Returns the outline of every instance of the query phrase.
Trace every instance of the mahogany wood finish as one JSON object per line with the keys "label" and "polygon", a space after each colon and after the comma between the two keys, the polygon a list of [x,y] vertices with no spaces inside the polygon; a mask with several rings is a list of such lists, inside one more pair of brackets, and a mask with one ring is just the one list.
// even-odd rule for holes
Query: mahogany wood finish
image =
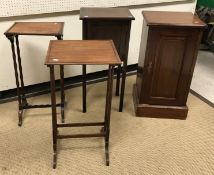
{"label": "mahogany wood finish", "polygon": [[61,36],[63,35],[63,31],[64,23],[62,22],[15,22],[5,33],[8,35],[38,35],[55,36]]}
{"label": "mahogany wood finish", "polygon": [[[123,108],[124,95],[127,64],[128,53],[130,33],[131,25],[131,21],[135,19],[128,9],[129,8],[80,8],[80,18],[83,22],[83,39],[86,40],[109,40],[109,39],[113,40],[116,47],[118,53],[120,57],[123,62],[123,68],[119,65],[117,71],[116,96],[119,96],[119,90],[120,92],[120,98],[119,111],[122,112]],[[83,112],[86,112],[86,65],[83,65]],[[120,80],[121,74],[122,72],[122,76],[121,91],[120,88]]]}
{"label": "mahogany wood finish", "polygon": [[[52,116],[53,150],[53,168],[56,168],[57,160],[57,139],[79,138],[94,137],[104,137],[105,142],[106,165],[109,166],[109,143],[110,125],[111,105],[112,97],[113,75],[114,66],[121,64],[121,61],[113,43],[113,41],[109,41],[83,40],[81,41],[70,40],[66,41],[50,41],[49,47],[45,64],[50,67],[51,91]],[[104,120],[103,122],[79,123],[75,123],[57,124],[56,102],[55,87],[55,81],[54,66],[59,65],[60,67],[64,67],[64,65],[87,65],[85,64],[94,65],[109,65],[108,78],[107,87],[106,102]],[[60,135],[57,128],[72,127],[89,127],[91,126],[102,126],[101,133],[86,134],[64,135]],[[64,94],[64,88],[61,88],[61,94]]]}
{"label": "mahogany wood finish", "polygon": [[[63,29],[64,23],[60,22],[16,22],[4,33],[6,37],[10,40],[12,52],[13,61],[14,65],[15,76],[17,89],[18,102],[19,108],[18,116],[19,120],[18,125],[20,126],[22,125],[23,117],[23,113],[24,109],[37,108],[42,108],[51,107],[51,105],[50,104],[42,105],[29,105],[27,101],[24,89],[24,83],[22,66],[19,42],[19,36],[22,35],[32,35],[49,36],[53,36],[57,37],[58,40],[61,40],[63,36]],[[62,98],[61,104],[57,104],[57,106],[61,106],[62,118],[62,123],[64,120],[64,101],[63,94],[61,94]],[[62,78],[64,76],[63,71],[63,69],[61,69],[61,74]],[[61,83],[61,89],[63,86],[63,80]]]}
{"label": "mahogany wood finish", "polygon": [[116,65],[121,62],[118,54],[115,48],[113,41],[109,40],[105,41],[98,40],[94,40],[90,41],[86,40],[82,41],[83,40],[65,40],[57,41],[51,40],[53,41],[50,41],[48,54],[46,58],[45,64],[64,65],[76,65],[74,64],[79,65],[85,64],[92,65],[107,65],[112,64],[112,65],[116,64]]}
{"label": "mahogany wood finish", "polygon": [[144,24],[141,45],[138,67],[136,84],[133,89],[136,114],[138,116],[156,117],[175,118],[185,119],[187,117],[188,109],[186,103],[189,91],[194,68],[197,56],[198,47],[200,42],[203,29],[205,25],[203,22],[191,13],[185,12],[166,12],[144,11],[143,15],[145,19]]}
{"label": "mahogany wood finish", "polygon": [[142,13],[144,17],[144,18],[149,26],[159,26],[157,25],[165,26],[186,27],[194,27],[199,28],[204,27],[205,24],[196,16],[189,12],[171,12],[153,11],[145,11],[143,12]]}

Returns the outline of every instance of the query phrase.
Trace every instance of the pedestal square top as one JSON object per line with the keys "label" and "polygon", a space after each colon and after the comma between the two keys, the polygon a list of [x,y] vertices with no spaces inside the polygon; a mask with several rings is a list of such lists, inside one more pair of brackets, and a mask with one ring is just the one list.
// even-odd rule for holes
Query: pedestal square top
{"label": "pedestal square top", "polygon": [[159,11],[143,11],[142,13],[144,17],[144,18],[149,26],[155,26],[159,25],[164,26],[174,26],[191,27],[205,27],[205,25],[198,17],[194,15],[190,12],[177,12]]}
{"label": "pedestal square top", "polygon": [[103,19],[120,20],[133,20],[135,19],[133,15],[131,13],[128,8],[106,8],[90,7],[80,8],[80,18],[81,20],[90,19]]}

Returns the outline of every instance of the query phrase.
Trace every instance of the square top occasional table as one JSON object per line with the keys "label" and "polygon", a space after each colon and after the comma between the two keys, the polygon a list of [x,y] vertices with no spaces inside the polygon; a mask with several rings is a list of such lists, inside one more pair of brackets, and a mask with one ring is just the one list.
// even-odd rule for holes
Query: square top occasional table
{"label": "square top occasional table", "polygon": [[[56,168],[57,150],[57,139],[75,138],[96,137],[104,137],[105,141],[106,163],[107,167],[109,164],[109,144],[110,122],[111,105],[112,97],[113,75],[113,70],[115,65],[120,65],[121,61],[117,52],[114,45],[113,41],[108,40],[104,41],[90,40],[65,40],[63,41],[50,41],[50,43],[45,63],[50,69],[51,91],[52,115],[53,142],[53,149],[54,153],[53,162],[53,168]],[[57,124],[56,104],[55,85],[55,79],[54,66],[57,65],[63,66],[66,65],[87,65],[85,64],[92,65],[108,65],[109,67],[107,87],[106,102],[105,108],[104,121],[100,122],[86,123],[77,123]],[[64,127],[85,127],[87,126],[99,126],[103,127],[100,133],[94,134],[87,134],[65,135],[60,135],[57,128]]]}
{"label": "square top occasional table", "polygon": [[[123,108],[125,85],[127,66],[128,55],[130,35],[131,26],[132,20],[136,19],[131,13],[128,8],[107,8],[89,7],[85,7],[80,9],[80,20],[82,20],[83,30],[82,36],[84,40],[113,40],[118,53],[123,63],[123,68],[119,65],[117,69],[116,93],[117,96],[121,95],[120,96],[119,111],[122,112]],[[83,77],[83,112],[86,112],[86,82],[87,78],[86,73],[86,65],[83,65],[82,71]],[[121,72],[122,74],[122,78],[121,89],[120,86],[120,82]]]}
{"label": "square top occasional table", "polygon": [[[37,108],[41,108],[50,107],[50,104],[44,105],[29,105],[27,101],[24,89],[23,71],[22,68],[21,57],[19,43],[19,35],[29,35],[50,36],[55,36],[58,40],[62,40],[64,23],[62,22],[16,22],[4,33],[6,37],[10,40],[11,44],[12,54],[14,66],[15,75],[17,90],[18,102],[19,110],[18,115],[19,121],[18,125],[21,126],[22,124],[22,116],[24,109]],[[61,106],[62,118],[62,123],[64,120],[64,97],[61,93],[62,103],[57,105],[57,106]],[[63,67],[60,68],[61,76],[64,77],[64,72]],[[62,80],[61,85],[62,88],[63,86],[64,82]]]}

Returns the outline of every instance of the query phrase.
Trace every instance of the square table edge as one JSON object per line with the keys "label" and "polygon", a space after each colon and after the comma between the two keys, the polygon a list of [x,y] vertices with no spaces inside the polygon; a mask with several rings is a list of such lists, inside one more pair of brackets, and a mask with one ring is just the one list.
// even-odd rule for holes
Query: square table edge
{"label": "square table edge", "polygon": [[[131,16],[132,17],[127,18],[123,18],[119,17],[121,18],[117,17],[119,18],[109,17],[89,17],[85,18],[84,16],[81,16],[81,10],[85,9],[86,8],[92,8],[90,9],[95,8],[97,7],[81,7],[80,10],[79,19],[84,21],[85,20],[95,20],[99,19],[106,20],[122,20],[127,21],[125,20],[130,21],[135,20],[135,18],[129,9],[130,8],[124,7],[119,7],[125,9],[126,9],[130,12]],[[118,7],[99,7],[104,9],[107,8],[115,8],[115,9]]]}
{"label": "square table edge", "polygon": [[[52,43],[55,42],[60,41],[58,40],[50,40],[47,53],[46,57],[45,62],[44,64],[48,66],[55,65],[110,65],[114,66],[121,65],[122,63],[122,62],[117,51],[115,46],[113,40],[105,40],[109,42],[110,42],[111,45],[114,52],[116,58],[118,62],[119,63],[110,64],[106,63],[108,64],[84,64],[72,63],[74,64],[66,63],[48,63],[48,59],[50,54]],[[68,40],[64,40],[62,41],[66,41]],[[80,41],[82,40],[78,40],[76,41]],[[72,39],[71,41],[73,41]],[[99,39],[98,41],[100,41]]]}
{"label": "square table edge", "polygon": [[[37,23],[59,23],[63,24],[61,25],[61,29],[60,29],[59,33],[54,33],[52,34],[48,33],[40,34],[24,33],[13,33],[15,32],[10,33],[9,31],[13,26],[14,28],[15,24],[20,23],[29,23],[27,22],[14,22],[4,33],[5,36],[10,37],[8,36],[23,35],[27,35],[31,36],[29,35],[45,36],[63,36],[63,34],[64,26],[65,22],[34,22]],[[33,21],[32,23],[34,23]]]}

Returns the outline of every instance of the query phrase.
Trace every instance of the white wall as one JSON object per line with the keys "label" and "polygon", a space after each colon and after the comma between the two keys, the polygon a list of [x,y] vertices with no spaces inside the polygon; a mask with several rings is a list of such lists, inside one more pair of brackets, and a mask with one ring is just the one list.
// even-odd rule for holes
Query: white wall
{"label": "white wall", "polygon": [[[0,19],[0,91],[11,89],[16,87],[15,82],[11,49],[9,40],[2,34],[16,21],[60,21],[65,22],[64,33],[64,39],[73,39],[75,40],[82,39],[82,24],[79,18],[79,12],[67,12],[65,13],[58,13],[46,15],[39,15],[22,17],[6,18]],[[50,39],[55,39],[55,37],[33,36],[20,36],[20,43],[23,69],[25,85],[35,84],[49,81],[49,70],[44,64],[44,60],[47,52],[48,44]],[[174,3],[169,5],[147,6],[140,6],[130,7],[131,13],[135,16],[136,20],[132,24],[131,36],[130,41],[129,59],[128,64],[133,64],[137,63],[138,59],[142,26],[143,18],[141,14],[142,10],[172,11],[179,11],[194,12],[195,8],[196,2],[191,2],[187,3]],[[67,77],[81,74],[81,66],[67,66],[65,72],[65,76]],[[88,66],[88,72],[92,72],[105,69],[107,68],[104,66]]]}

